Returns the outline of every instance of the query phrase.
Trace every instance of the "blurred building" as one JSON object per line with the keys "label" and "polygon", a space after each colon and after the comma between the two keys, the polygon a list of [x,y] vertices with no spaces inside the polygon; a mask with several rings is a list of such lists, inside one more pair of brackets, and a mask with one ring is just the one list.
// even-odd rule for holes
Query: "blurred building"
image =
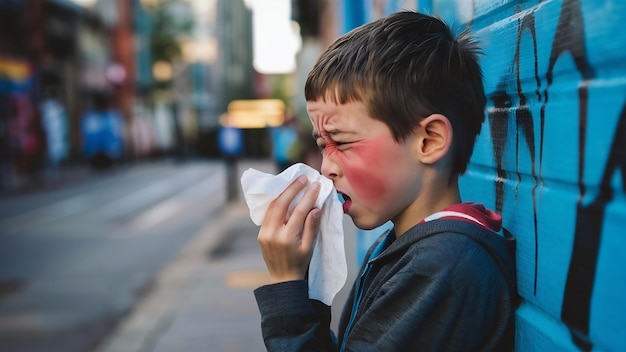
{"label": "blurred building", "polygon": [[[107,163],[161,155],[194,155],[208,157],[223,157],[218,145],[220,119],[232,101],[264,98],[281,99],[286,103],[287,111],[307,122],[302,92],[305,77],[320,52],[337,35],[337,21],[334,12],[334,1],[312,0],[286,1],[292,12],[286,14],[290,31],[301,31],[294,40],[300,49],[292,72],[280,73],[254,70],[254,0],[150,0],[0,0],[0,151],[2,188],[10,187],[27,179],[56,172],[97,159]],[[181,51],[164,62],[154,56],[154,34],[159,30],[154,9],[160,9],[174,21],[189,21],[192,25],[190,31],[174,35]],[[267,128],[246,128],[242,130],[244,144],[242,155],[249,157],[270,157],[271,145]],[[282,39],[273,41],[282,46]]]}
{"label": "blurred building", "polygon": [[[128,146],[128,130],[137,102],[141,102],[151,81],[149,52],[145,50],[150,29],[146,14],[139,0],[94,1],[87,7],[68,0],[0,0],[0,93],[1,175],[3,187],[9,187],[30,177],[39,177],[44,173],[78,163],[84,160],[83,148],[85,141],[84,127],[81,123],[84,114],[93,109],[113,108],[120,118],[113,133],[99,133],[100,138],[116,138],[121,149]],[[121,159],[126,153],[122,150],[114,156]]]}

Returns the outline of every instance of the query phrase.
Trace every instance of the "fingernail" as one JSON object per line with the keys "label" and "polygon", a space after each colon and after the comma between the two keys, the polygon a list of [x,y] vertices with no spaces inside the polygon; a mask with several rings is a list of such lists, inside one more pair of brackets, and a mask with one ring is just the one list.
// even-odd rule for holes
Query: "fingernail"
{"label": "fingernail", "polygon": [[307,182],[307,177],[304,175],[302,175],[297,178],[297,181],[303,184],[306,184]]}
{"label": "fingernail", "polygon": [[311,187],[315,190],[319,190],[321,188],[321,184],[319,182],[315,182]]}
{"label": "fingernail", "polygon": [[318,220],[320,218],[321,210],[319,209],[314,209],[312,215],[314,220]]}

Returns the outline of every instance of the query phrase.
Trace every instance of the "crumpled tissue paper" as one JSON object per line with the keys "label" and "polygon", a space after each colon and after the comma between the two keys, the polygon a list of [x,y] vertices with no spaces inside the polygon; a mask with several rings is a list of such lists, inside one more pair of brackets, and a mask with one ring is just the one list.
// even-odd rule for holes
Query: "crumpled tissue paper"
{"label": "crumpled tissue paper", "polygon": [[296,197],[289,207],[288,216],[304,194],[307,188],[315,182],[320,182],[321,188],[314,207],[321,208],[320,222],[309,268],[308,278],[309,282],[309,298],[318,300],[330,306],[334,297],[344,285],[347,277],[347,267],[344,247],[343,224],[343,209],[331,180],[322,175],[317,170],[298,162],[276,176],[253,169],[248,169],[242,174],[241,181],[244,197],[250,212],[251,219],[257,225],[261,225],[270,204],[277,197],[300,175],[306,175],[309,181],[307,185]]}

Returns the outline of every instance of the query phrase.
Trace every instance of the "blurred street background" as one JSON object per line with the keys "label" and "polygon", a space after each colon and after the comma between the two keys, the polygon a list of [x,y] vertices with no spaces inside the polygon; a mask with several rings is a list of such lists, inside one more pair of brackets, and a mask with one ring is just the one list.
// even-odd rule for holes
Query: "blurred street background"
{"label": "blurred street background", "polygon": [[2,199],[0,206],[0,351],[85,351],[110,331],[143,295],[151,290],[154,277],[207,222],[214,221],[225,201],[225,169],[214,162],[193,162],[177,165],[167,161],[130,167],[110,174],[78,177],[72,182],[60,187]]}
{"label": "blurred street background", "polygon": [[[624,49],[626,6],[624,1],[582,0],[525,1],[513,0],[0,0],[0,352],[137,352],[262,351],[259,314],[251,291],[267,280],[256,241],[257,227],[252,224],[240,195],[239,176],[248,166],[275,173],[298,161],[319,168],[321,156],[312,139],[303,93],[305,78],[322,51],[339,35],[392,12],[411,9],[441,17],[457,31],[471,26],[485,54],[480,56],[487,98],[486,118],[466,174],[460,179],[462,198],[482,203],[504,216],[504,225],[517,238],[518,293],[522,301],[516,312],[516,351],[625,350],[626,300],[622,298],[625,243],[626,126]],[[348,282],[381,229],[359,230],[344,216]],[[335,319],[345,301],[342,291],[333,306]]]}
{"label": "blurred street background", "polygon": [[[0,352],[148,352],[263,351],[259,317],[252,290],[268,280],[256,239],[258,228],[251,222],[239,186],[240,173],[250,166],[273,174],[298,161],[319,169],[321,156],[312,138],[303,91],[307,74],[323,50],[340,34],[392,12],[411,9],[439,16],[460,31],[467,24],[477,34],[485,55],[480,55],[487,98],[487,118],[460,186],[464,199],[480,202],[504,215],[504,226],[517,237],[518,292],[522,302],[516,312],[516,351],[626,350],[623,287],[625,203],[626,115],[624,50],[626,2],[594,0],[529,1],[501,0],[0,0]],[[333,318],[338,317],[358,264],[382,229],[360,230],[344,215],[348,284],[335,300]]]}
{"label": "blurred street background", "polygon": [[312,139],[303,96],[304,78],[323,49],[339,34],[334,1],[307,0],[0,0],[0,352],[53,351],[263,351],[258,312],[251,290],[267,281],[256,239],[258,229],[250,220],[238,186],[241,172],[250,166],[273,174],[298,161],[319,168],[320,155]]}
{"label": "blurred street background", "polygon": [[302,93],[305,77],[321,51],[337,34],[336,25],[322,26],[324,22],[333,23],[332,6],[323,6],[317,1],[274,0],[267,2],[246,0],[0,0],[0,190],[4,193],[38,186],[52,180],[63,179],[66,173],[87,165],[93,169],[102,170],[149,159],[170,158],[276,158],[277,162],[300,160],[311,148],[310,129]]}

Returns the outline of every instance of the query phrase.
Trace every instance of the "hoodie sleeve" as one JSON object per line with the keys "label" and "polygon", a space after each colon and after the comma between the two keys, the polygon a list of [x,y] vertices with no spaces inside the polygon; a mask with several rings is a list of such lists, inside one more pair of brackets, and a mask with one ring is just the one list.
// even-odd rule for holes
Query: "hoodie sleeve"
{"label": "hoodie sleeve", "polygon": [[261,315],[261,325],[264,342],[268,351],[337,351],[335,336],[330,329],[330,307],[318,301],[308,299],[308,286],[306,280],[298,280],[262,286],[254,291],[255,296]]}

